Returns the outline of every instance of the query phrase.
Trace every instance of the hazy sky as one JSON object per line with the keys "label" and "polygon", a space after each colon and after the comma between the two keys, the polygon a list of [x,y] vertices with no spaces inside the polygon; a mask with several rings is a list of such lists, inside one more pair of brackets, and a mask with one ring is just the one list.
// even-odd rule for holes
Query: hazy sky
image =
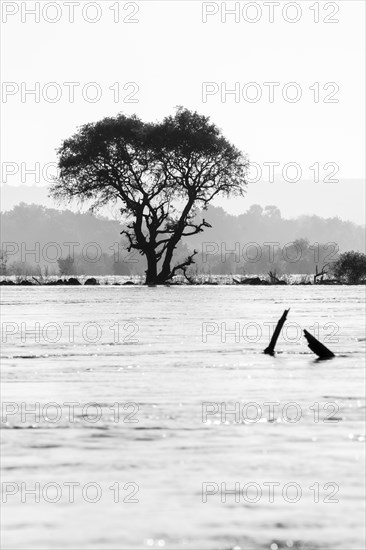
{"label": "hazy sky", "polygon": [[[223,129],[225,135],[249,155],[250,160],[258,165],[252,174],[268,181],[271,168],[263,163],[280,163],[272,166],[276,181],[270,183],[252,182],[244,199],[219,202],[231,213],[241,213],[253,203],[278,205],[286,216],[314,213],[325,216],[338,216],[362,223],[364,219],[364,180],[364,172],[364,19],[365,3],[361,1],[316,2],[303,0],[296,2],[207,2],[193,1],[79,2],[2,2],[2,180],[11,185],[36,183],[34,175],[24,173],[39,163],[40,171],[39,185],[47,185],[47,164],[56,162],[55,148],[81,124],[120,112],[135,113],[145,120],[155,120],[173,112],[176,105],[182,105],[208,115]],[[37,96],[25,92],[38,87]],[[28,10],[36,10],[39,21]],[[324,182],[326,177],[340,182]],[[225,15],[225,8],[236,13]],[[300,178],[305,181],[280,181]]]}

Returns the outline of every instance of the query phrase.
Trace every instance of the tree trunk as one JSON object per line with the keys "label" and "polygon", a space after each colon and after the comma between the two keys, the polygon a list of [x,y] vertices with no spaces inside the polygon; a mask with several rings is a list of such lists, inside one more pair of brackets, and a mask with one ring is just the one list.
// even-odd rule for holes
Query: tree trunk
{"label": "tree trunk", "polygon": [[148,285],[158,284],[157,269],[157,262],[156,255],[154,250],[147,252],[146,255],[147,262],[146,279],[145,284]]}
{"label": "tree trunk", "polygon": [[194,203],[194,199],[191,195],[182,213],[174,233],[170,239],[166,251],[161,271],[159,275],[160,284],[162,284],[168,280],[171,273],[171,264],[175,248],[182,237],[184,230],[187,217]]}
{"label": "tree trunk", "polygon": [[157,284],[164,284],[168,280],[172,270],[171,268],[171,264],[173,256],[173,250],[168,249],[166,252],[162,268],[160,272],[157,277]]}
{"label": "tree trunk", "polygon": [[148,267],[146,271],[146,280],[145,284],[149,285],[154,285],[165,284],[169,280],[171,273],[171,264],[172,258],[171,256],[170,261],[164,260],[164,265],[158,274],[158,264],[155,255],[147,256],[147,263]]}

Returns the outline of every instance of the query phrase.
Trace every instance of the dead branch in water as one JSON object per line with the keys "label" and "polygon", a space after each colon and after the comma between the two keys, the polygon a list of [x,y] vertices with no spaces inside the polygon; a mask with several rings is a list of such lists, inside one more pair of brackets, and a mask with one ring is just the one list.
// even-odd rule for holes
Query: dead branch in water
{"label": "dead branch in water", "polygon": [[308,343],[308,347],[321,359],[327,359],[335,357],[334,353],[332,352],[325,346],[320,342],[311,334],[306,330],[304,328],[304,335]]}
{"label": "dead branch in water", "polygon": [[183,274],[185,278],[188,282],[189,284],[194,285],[195,283],[194,279],[189,277],[187,274],[187,266],[186,266],[182,268]]}
{"label": "dead branch in water", "polygon": [[277,273],[275,269],[272,273],[272,271],[267,272],[270,279],[270,284],[279,284],[283,285],[287,284],[286,281],[277,277]]}
{"label": "dead branch in water", "polygon": [[319,280],[323,281],[324,275],[326,275],[328,274],[328,270],[327,272],[326,269],[329,265],[329,263],[326,263],[322,268],[320,272],[318,271],[318,267],[316,264],[316,272],[314,276],[314,285],[317,281],[317,278],[320,277],[322,278]]}
{"label": "dead branch in water", "polygon": [[277,275],[276,271],[269,271],[268,274],[269,275],[271,284],[279,283],[281,282]]}
{"label": "dead branch in water", "polygon": [[283,326],[286,320],[288,312],[291,310],[289,309],[285,310],[283,314],[279,320],[273,334],[269,345],[264,351],[265,354],[274,355],[274,352],[277,340],[279,336]]}

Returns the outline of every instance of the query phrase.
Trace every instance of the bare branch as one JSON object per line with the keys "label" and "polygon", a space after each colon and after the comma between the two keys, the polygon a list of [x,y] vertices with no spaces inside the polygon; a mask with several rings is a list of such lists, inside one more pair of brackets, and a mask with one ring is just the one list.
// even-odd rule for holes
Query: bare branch
{"label": "bare branch", "polygon": [[167,279],[172,279],[177,271],[181,269],[183,269],[193,264],[194,262],[193,258],[199,252],[195,249],[194,252],[186,258],[186,260],[179,264],[174,267],[173,268],[170,273]]}

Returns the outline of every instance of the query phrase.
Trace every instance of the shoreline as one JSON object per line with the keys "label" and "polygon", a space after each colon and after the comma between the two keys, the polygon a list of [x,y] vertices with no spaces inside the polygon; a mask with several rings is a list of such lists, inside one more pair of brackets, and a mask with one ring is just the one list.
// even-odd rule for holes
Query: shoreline
{"label": "shoreline", "polygon": [[60,278],[56,280],[38,280],[34,277],[24,277],[14,280],[11,278],[2,278],[0,281],[0,286],[30,286],[34,287],[65,286],[104,286],[108,287],[113,286],[147,286],[151,287],[162,286],[252,286],[329,286],[364,286],[366,282],[351,283],[330,279],[315,282],[300,280],[301,281],[291,280],[280,280],[271,282],[267,279],[261,279],[258,277],[244,279],[240,281],[230,277],[226,277],[208,278],[203,276],[191,281],[187,281],[182,278],[177,277],[175,280],[161,284],[156,284],[146,285],[144,281],[143,277],[134,278],[118,282],[117,280],[112,281],[106,280],[103,276],[101,281],[94,277],[82,276],[78,277]]}

